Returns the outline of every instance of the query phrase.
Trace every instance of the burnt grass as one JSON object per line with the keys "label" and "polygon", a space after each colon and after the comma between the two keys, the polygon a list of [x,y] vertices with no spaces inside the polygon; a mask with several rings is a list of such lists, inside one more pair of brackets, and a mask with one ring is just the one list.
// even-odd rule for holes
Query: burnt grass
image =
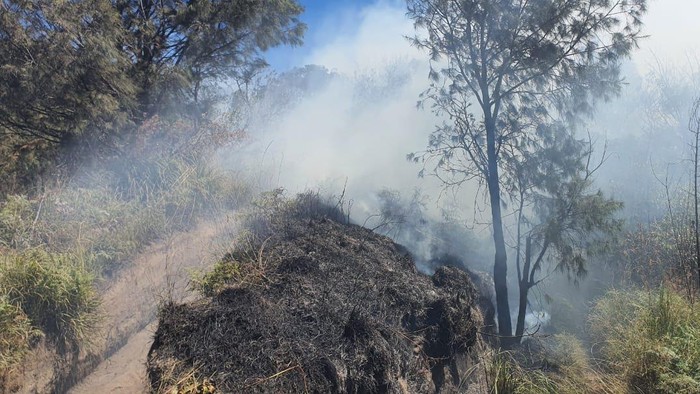
{"label": "burnt grass", "polygon": [[217,392],[254,393],[312,392],[317,393],[422,393],[463,391],[469,384],[468,370],[479,342],[479,332],[484,329],[484,319],[479,307],[484,302],[468,273],[452,267],[441,267],[432,277],[418,272],[408,250],[389,239],[358,226],[317,217],[289,219],[275,226],[266,242],[249,247],[254,254],[262,250],[262,260],[244,262],[237,253],[227,255],[225,261],[242,264],[264,264],[264,271],[254,280],[233,281],[214,296],[186,304],[168,304],[161,308],[158,326],[147,364],[151,389],[156,392],[183,386],[189,375],[194,392],[204,392],[214,386]]}

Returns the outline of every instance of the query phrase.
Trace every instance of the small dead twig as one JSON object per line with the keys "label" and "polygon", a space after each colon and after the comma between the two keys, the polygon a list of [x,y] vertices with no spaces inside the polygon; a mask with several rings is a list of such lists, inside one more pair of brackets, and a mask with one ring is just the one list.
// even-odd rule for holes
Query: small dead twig
{"label": "small dead twig", "polygon": [[33,238],[34,236],[35,227],[40,217],[40,216],[45,198],[45,193],[41,198],[39,204],[37,211],[37,212],[31,226],[30,231],[30,238]]}
{"label": "small dead twig", "polygon": [[308,388],[305,375],[305,372],[301,366],[301,364],[296,364],[267,377],[263,378],[259,378],[254,382],[245,386],[247,388],[254,387],[269,381],[280,377],[292,371],[297,370],[300,372],[305,388],[305,392],[308,392]]}

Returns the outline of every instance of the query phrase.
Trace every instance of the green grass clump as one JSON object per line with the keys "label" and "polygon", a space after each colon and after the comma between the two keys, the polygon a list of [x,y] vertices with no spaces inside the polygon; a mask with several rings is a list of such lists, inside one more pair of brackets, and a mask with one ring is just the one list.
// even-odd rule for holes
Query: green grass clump
{"label": "green grass clump", "polygon": [[[27,317],[32,326],[42,331],[61,350],[75,350],[80,346],[88,343],[89,336],[99,322],[99,297],[94,288],[93,283],[94,276],[80,264],[80,257],[69,254],[54,254],[38,249],[17,253],[10,253],[0,257],[0,292],[5,302],[18,307]],[[24,324],[20,322],[18,328]]]}
{"label": "green grass clump", "polygon": [[493,355],[486,367],[486,373],[489,390],[489,394],[541,394],[558,393],[555,382],[551,379],[543,372],[539,370],[527,370],[521,367],[509,352],[501,352]]}
{"label": "green grass clump", "polygon": [[675,292],[663,288],[658,291],[650,293],[636,291],[622,292],[613,290],[596,303],[591,316],[591,327],[594,338],[602,345],[601,353],[609,369],[626,383],[630,392],[667,393],[700,393],[700,308]]}
{"label": "green grass clump", "polygon": [[228,259],[224,259],[214,265],[214,268],[209,272],[202,274],[197,274],[192,275],[192,288],[205,296],[210,297],[214,296],[228,285],[237,280],[241,279],[241,268],[239,263]]}
{"label": "green grass clump", "polygon": [[0,206],[0,246],[18,248],[26,245],[29,240],[31,234],[34,217],[34,208],[32,202],[28,200],[25,196],[15,195],[10,195]]}
{"label": "green grass clump", "polygon": [[0,298],[0,371],[8,369],[19,364],[30,349],[30,344],[41,337],[41,332],[32,325],[29,319],[24,312],[20,308],[9,301],[5,295]]}
{"label": "green grass clump", "polygon": [[530,357],[524,357],[523,350],[512,352],[501,352],[492,356],[486,367],[486,373],[490,394],[582,394],[586,393],[597,394],[622,394],[627,392],[616,377],[603,374],[591,367],[588,355],[581,342],[575,336],[568,334],[558,334],[551,337],[531,339],[537,343],[535,353],[528,352]]}

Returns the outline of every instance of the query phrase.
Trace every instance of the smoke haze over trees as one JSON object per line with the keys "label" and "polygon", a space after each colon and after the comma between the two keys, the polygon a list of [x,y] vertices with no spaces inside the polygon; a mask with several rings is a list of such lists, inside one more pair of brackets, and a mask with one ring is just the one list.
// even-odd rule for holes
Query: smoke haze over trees
{"label": "smoke haze over trees", "polygon": [[[271,47],[284,44],[299,45],[306,26],[297,19],[303,8],[288,0],[212,2],[111,1],[103,0],[78,1],[6,1],[0,3],[0,57],[3,61],[0,77],[0,133],[4,136],[3,147],[9,157],[32,145],[40,157],[56,149],[53,145],[74,149],[84,146],[93,149],[118,148],[119,140],[153,116],[203,121],[217,98],[216,84],[228,78],[244,81],[266,64],[260,54]],[[191,109],[183,114],[182,107]]]}
{"label": "smoke haze over trees", "polygon": [[[445,265],[479,272],[487,286],[480,290],[497,304],[500,345],[521,349],[539,340],[585,358],[531,379],[580,376],[653,393],[695,389],[697,356],[671,363],[662,349],[693,346],[686,334],[700,317],[693,303],[699,289],[693,143],[697,143],[691,108],[700,91],[700,68],[690,36],[659,19],[682,13],[682,21],[700,7],[675,0],[660,2],[603,0],[469,1],[436,0],[325,2],[278,0],[178,1],[80,0],[76,1],[0,0],[0,337],[12,346],[0,358],[0,369],[27,356],[38,337],[61,348],[69,359],[97,329],[93,326],[100,283],[109,283],[140,250],[174,232],[189,231],[198,220],[218,220],[268,190],[259,200],[311,190],[342,208],[350,221],[387,236],[408,248],[418,269],[429,274]],[[525,379],[542,365],[500,358],[484,357],[485,370]],[[596,324],[618,314],[638,332],[612,336],[587,322],[592,302]],[[634,387],[637,369],[651,353],[661,380]],[[587,384],[558,381],[553,392],[576,392]],[[234,279],[238,273],[215,269],[207,278]],[[672,322],[662,328],[652,325],[663,311]],[[37,289],[35,277],[45,278],[50,294]],[[623,371],[615,361],[620,354],[631,355]],[[56,327],[43,317],[69,316]],[[29,301],[44,297],[56,302],[31,306]],[[603,360],[604,366],[584,364],[590,358]],[[572,341],[548,334],[576,334]],[[605,295],[610,288],[625,288],[624,292]],[[626,288],[645,288],[650,297]]]}
{"label": "smoke haze over trees", "polygon": [[[448,185],[458,185],[473,178],[483,180],[488,192],[495,248],[494,278],[497,301],[499,332],[504,339],[512,335],[507,283],[507,253],[503,225],[502,203],[512,194],[520,193],[521,201],[528,191],[539,187],[523,178],[547,173],[549,169],[526,164],[531,156],[547,150],[546,143],[558,140],[581,114],[591,113],[594,100],[618,93],[620,81],[618,69],[621,60],[629,55],[640,34],[641,16],[646,10],[646,1],[612,3],[607,1],[533,2],[501,1],[417,1],[409,1],[409,14],[415,21],[418,34],[412,43],[426,51],[436,66],[431,65],[430,76],[434,82],[424,96],[435,113],[449,119],[432,134],[427,154],[427,161],[437,160],[436,173]],[[546,250],[549,242],[545,236],[541,250]],[[555,163],[550,155],[545,161]],[[427,30],[427,37],[421,35],[423,29]],[[556,178],[549,176],[546,182],[551,182]],[[531,257],[526,253],[526,266]]]}

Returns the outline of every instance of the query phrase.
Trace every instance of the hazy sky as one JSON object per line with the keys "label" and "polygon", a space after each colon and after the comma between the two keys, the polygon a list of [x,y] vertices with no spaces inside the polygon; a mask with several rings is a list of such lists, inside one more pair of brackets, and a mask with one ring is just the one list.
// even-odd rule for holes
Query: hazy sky
{"label": "hazy sky", "polygon": [[[280,71],[312,62],[345,71],[377,62],[382,62],[394,56],[405,55],[410,49],[402,36],[412,33],[412,25],[405,15],[405,2],[400,0],[300,0],[307,10],[301,18],[309,25],[304,47],[298,48],[283,48],[272,51],[268,59],[274,68]],[[644,73],[657,65],[657,59],[664,63],[698,63],[700,48],[700,0],[649,0],[649,11],[645,19],[645,32],[649,37],[643,40],[634,56],[634,61],[640,72]]]}
{"label": "hazy sky", "polygon": [[698,19],[700,15],[700,0],[651,0],[649,10],[645,20],[645,33],[650,36],[642,42],[639,50],[635,56],[635,62],[642,72],[654,67],[657,58],[663,62],[682,63],[687,64],[689,60],[696,64],[700,53],[700,24]]}

